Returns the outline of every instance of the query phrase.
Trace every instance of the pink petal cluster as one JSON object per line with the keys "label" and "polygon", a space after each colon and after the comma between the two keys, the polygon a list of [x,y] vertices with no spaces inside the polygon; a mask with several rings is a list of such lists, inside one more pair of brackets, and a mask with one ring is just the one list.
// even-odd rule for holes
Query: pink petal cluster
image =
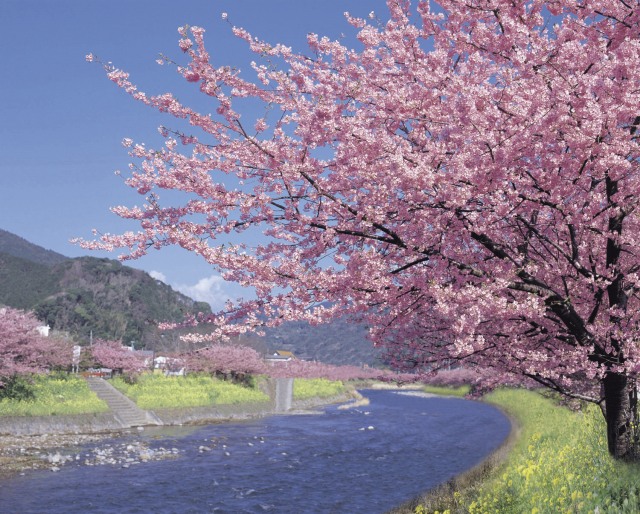
{"label": "pink petal cluster", "polygon": [[213,344],[213,345],[188,353],[181,358],[189,371],[204,372],[215,374],[229,375],[246,374],[261,374],[265,372],[266,368],[263,360],[259,353],[250,347],[234,345]]}
{"label": "pink petal cluster", "polygon": [[123,345],[117,341],[97,340],[89,349],[92,357],[99,366],[122,372],[126,374],[135,374],[150,368],[151,364],[143,354]]}
{"label": "pink petal cluster", "polygon": [[0,312],[0,385],[3,378],[7,378],[16,375],[46,372],[55,367],[70,367],[72,362],[72,347],[68,342],[52,337],[45,337],[39,333],[38,327],[42,325],[36,318],[33,313],[7,307],[1,307]]}
{"label": "pink petal cluster", "polygon": [[344,365],[341,366],[312,361],[307,361],[295,359],[285,362],[276,362],[267,367],[267,375],[276,378],[307,378],[309,379],[320,378],[337,381],[368,380],[373,380],[391,382],[399,382],[403,383],[414,382],[419,378],[416,375],[400,374],[394,372],[374,368]]}

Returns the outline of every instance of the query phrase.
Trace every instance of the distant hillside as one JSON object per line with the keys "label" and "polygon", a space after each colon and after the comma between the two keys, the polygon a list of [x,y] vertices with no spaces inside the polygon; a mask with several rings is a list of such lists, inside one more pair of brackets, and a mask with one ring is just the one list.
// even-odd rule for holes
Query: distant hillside
{"label": "distant hillside", "polygon": [[0,253],[6,254],[46,266],[52,266],[60,263],[68,259],[67,257],[52,251],[33,244],[18,236],[4,230],[0,229]]}
{"label": "distant hillside", "polygon": [[60,275],[57,271],[46,265],[21,258],[5,253],[0,253],[0,304],[29,311],[43,299],[58,292]]}
{"label": "distant hillside", "polygon": [[195,301],[150,276],[146,272],[128,267],[115,260],[84,257],[71,259],[42,248],[8,232],[0,230],[0,304],[27,310],[33,310],[41,321],[50,325],[53,329],[70,333],[79,341],[87,341],[89,337],[121,340],[129,345],[133,340],[139,345],[159,343],[160,336],[155,324],[160,321],[181,321],[186,313],[211,312],[208,304]]}
{"label": "distant hillside", "polygon": [[269,348],[273,350],[290,350],[298,357],[307,360],[315,360],[336,365],[354,365],[359,366],[364,364],[377,367],[381,365],[381,351],[376,349],[366,337],[366,328],[362,325],[342,319],[338,319],[330,323],[314,326],[301,322],[288,322],[279,327],[265,330],[265,339]]}
{"label": "distant hillside", "polygon": [[33,307],[38,317],[55,329],[72,332],[80,337],[88,338],[90,333],[95,337],[121,340],[127,344],[134,341],[140,344],[155,343],[159,336],[156,324],[160,321],[180,321],[188,313],[211,312],[208,304],[195,301],[150,276],[146,272],[125,266],[116,260],[83,257],[68,260],[54,267],[51,271],[58,277],[58,291],[43,298]]}

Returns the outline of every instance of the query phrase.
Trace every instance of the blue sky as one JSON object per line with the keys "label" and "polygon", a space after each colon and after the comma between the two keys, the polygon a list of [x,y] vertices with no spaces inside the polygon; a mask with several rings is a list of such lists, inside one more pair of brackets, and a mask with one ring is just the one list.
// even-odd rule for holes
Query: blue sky
{"label": "blue sky", "polygon": [[[372,9],[384,19],[387,11],[383,0],[268,0],[2,0],[0,13],[0,227],[48,249],[73,257],[89,253],[67,241],[74,237],[91,237],[91,229],[115,233],[134,228],[110,213],[109,206],[141,203],[141,197],[130,191],[113,171],[126,168],[130,158],[120,143],[125,136],[152,146],[159,144],[158,125],[171,126],[171,119],[136,103],[107,79],[99,65],[85,62],[85,54],[92,53],[131,73],[133,81],[148,93],[175,92],[182,101],[204,102],[170,67],[156,65],[158,54],[179,58],[177,27],[185,24],[203,26],[207,31],[208,47],[216,62],[246,68],[252,57],[231,34],[229,24],[220,17],[226,11],[230,23],[246,28],[264,40],[284,43],[304,51],[307,33],[350,38],[354,32],[344,19],[343,11],[365,17]],[[128,264],[150,272],[181,291],[218,307],[226,297],[236,297],[242,291],[222,281],[203,260],[178,248],[158,252]],[[90,253],[95,256],[117,257],[109,254]]]}

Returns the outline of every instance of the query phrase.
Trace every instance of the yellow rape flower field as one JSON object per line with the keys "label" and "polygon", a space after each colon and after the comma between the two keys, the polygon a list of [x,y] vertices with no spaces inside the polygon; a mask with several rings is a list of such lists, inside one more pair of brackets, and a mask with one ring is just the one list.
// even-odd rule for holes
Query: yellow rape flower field
{"label": "yellow rape flower field", "polygon": [[427,495],[418,506],[411,508],[415,514],[454,514],[458,513],[481,514],[621,513],[640,514],[640,465],[615,461],[608,455],[604,419],[598,408],[593,405],[586,406],[581,412],[574,412],[535,392],[523,390],[503,389],[488,395],[485,400],[498,406],[510,415],[515,423],[516,440],[504,462],[453,492],[445,486],[438,494]]}
{"label": "yellow rape flower field", "polygon": [[295,378],[293,393],[295,399],[300,400],[315,398],[329,398],[343,394],[346,390],[342,381],[335,381],[321,378],[311,379]]}
{"label": "yellow rape flower field", "polygon": [[118,376],[110,381],[115,387],[134,401],[141,409],[167,409],[174,408],[208,406],[226,404],[236,404],[269,401],[269,397],[258,389],[239,385],[213,378],[203,374],[192,374],[182,377],[167,377],[163,375],[146,374],[139,377],[134,384],[129,383]]}
{"label": "yellow rape flower field", "polygon": [[[182,377],[166,377],[162,375],[145,374],[137,378],[136,383],[130,383],[120,377],[113,378],[111,382],[116,388],[136,402],[139,407],[145,409],[155,409],[208,406],[226,404],[237,404],[269,401],[269,397],[255,385],[251,387],[232,383],[214,378],[205,374],[192,374]],[[345,388],[342,382],[323,379],[294,379],[294,399],[327,398],[344,393]]]}
{"label": "yellow rape flower field", "polygon": [[107,404],[96,396],[89,388],[85,380],[81,377],[74,375],[60,374],[33,376],[29,382],[34,397],[28,400],[4,399],[0,400],[0,416],[45,416],[91,414],[109,411]]}

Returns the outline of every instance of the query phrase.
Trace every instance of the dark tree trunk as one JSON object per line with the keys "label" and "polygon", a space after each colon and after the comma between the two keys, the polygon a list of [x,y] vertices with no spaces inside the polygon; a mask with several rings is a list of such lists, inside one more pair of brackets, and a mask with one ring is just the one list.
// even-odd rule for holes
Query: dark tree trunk
{"label": "dark tree trunk", "polygon": [[630,379],[624,374],[608,372],[603,379],[603,383],[605,403],[605,414],[607,429],[608,449],[611,455],[619,459],[634,460],[640,458],[638,450],[637,417],[637,393],[635,381]]}

